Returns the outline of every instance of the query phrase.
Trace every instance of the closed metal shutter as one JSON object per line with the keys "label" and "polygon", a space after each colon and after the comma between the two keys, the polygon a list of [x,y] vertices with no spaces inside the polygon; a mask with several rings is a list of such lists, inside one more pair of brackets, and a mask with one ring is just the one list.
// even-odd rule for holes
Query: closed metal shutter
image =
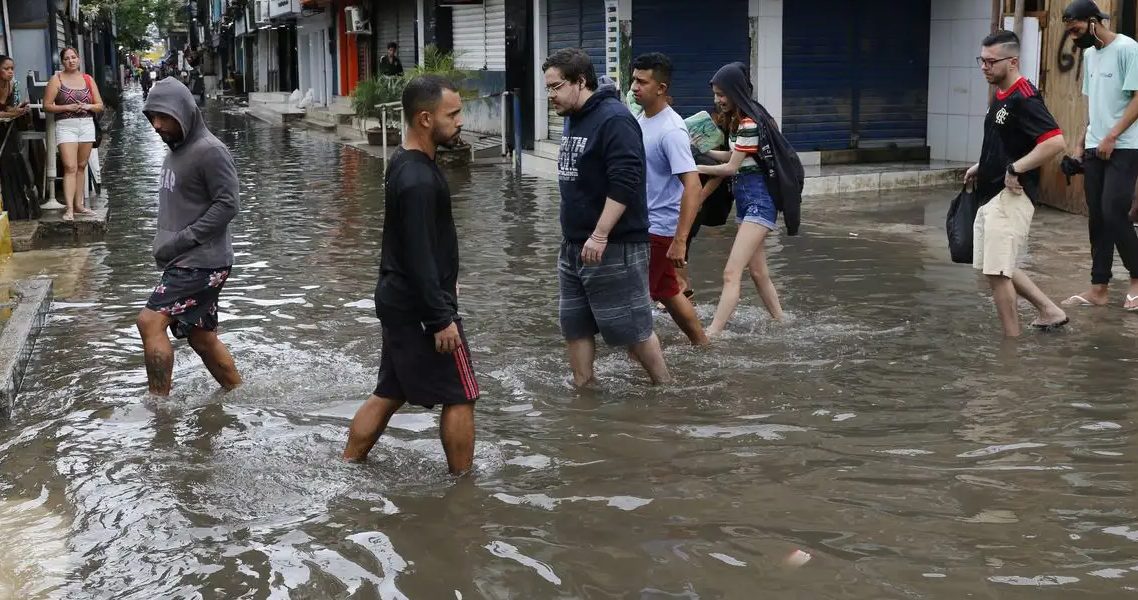
{"label": "closed metal shutter", "polygon": [[[683,117],[712,108],[714,101],[709,82],[717,70],[727,63],[738,61],[750,65],[750,38],[747,0],[700,0],[697,8],[692,4],[670,0],[636,0],[633,4],[632,57],[649,52],[661,52],[669,56],[673,64],[672,82],[669,89],[673,100],[672,107]],[[678,28],[682,28],[683,34],[677,34]]]}
{"label": "closed metal shutter", "polygon": [[856,66],[858,96],[855,103],[857,111],[856,130],[858,146],[862,148],[896,145],[900,147],[926,146],[928,120],[928,78],[931,5],[929,0],[898,2],[882,0],[862,0],[864,16],[859,20],[859,57]]}
{"label": "closed metal shutter", "polygon": [[[548,55],[562,48],[579,47],[586,51],[590,57],[598,76],[605,73],[605,15],[604,0],[549,0],[547,7],[547,37]],[[564,122],[550,107],[548,112],[549,139],[557,141],[561,140]]]}
{"label": "closed metal shutter", "polygon": [[[811,28],[784,28],[783,92],[784,96],[783,132],[799,151],[835,150],[890,145],[920,146],[925,144],[927,121],[928,69],[930,1],[890,2],[883,0],[820,0],[812,3],[793,2],[784,4],[785,23],[812,21]],[[825,19],[812,19],[819,14],[827,15]]]}
{"label": "closed metal shutter", "polygon": [[461,68],[479,70],[505,71],[505,0],[488,0],[483,4],[479,5],[457,6],[453,7],[453,42],[458,64]]}

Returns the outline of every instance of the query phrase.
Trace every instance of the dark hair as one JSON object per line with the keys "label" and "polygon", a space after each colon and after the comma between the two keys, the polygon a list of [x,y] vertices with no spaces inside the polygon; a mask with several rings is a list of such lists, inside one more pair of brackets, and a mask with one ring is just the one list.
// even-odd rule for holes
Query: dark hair
{"label": "dark hair", "polygon": [[565,48],[557,51],[550,55],[542,65],[543,72],[551,68],[558,68],[566,81],[574,83],[583,78],[587,89],[594,91],[598,88],[597,76],[591,60],[587,53],[579,48]]}
{"label": "dark hair", "polygon": [[403,90],[401,100],[405,120],[410,124],[416,114],[422,111],[432,111],[436,109],[442,97],[444,89],[457,92],[457,87],[452,81],[437,75],[418,75],[406,84]]}
{"label": "dark hair", "polygon": [[391,42],[387,45],[387,49],[398,49],[398,45],[395,41]]}
{"label": "dark hair", "polygon": [[78,58],[79,54],[75,47],[67,46],[62,48],[59,55],[61,63],[64,59],[65,54],[69,51],[75,52],[75,53]]}
{"label": "dark hair", "polygon": [[654,78],[657,82],[670,85],[673,68],[671,60],[665,54],[657,52],[650,52],[638,56],[631,62],[631,69],[636,70],[651,70]]}
{"label": "dark hair", "polygon": [[982,42],[982,47],[990,47],[1000,45],[1007,49],[1010,52],[1018,56],[1020,48],[1020,39],[1014,32],[1005,30],[999,30],[984,38]]}
{"label": "dark hair", "polygon": [[[6,108],[14,105],[13,99],[14,100],[12,91],[15,82],[13,79],[13,82],[8,84],[8,95],[3,102],[0,102],[0,109]],[[6,62],[9,61],[15,62],[12,58],[6,55],[0,54],[0,67]]]}

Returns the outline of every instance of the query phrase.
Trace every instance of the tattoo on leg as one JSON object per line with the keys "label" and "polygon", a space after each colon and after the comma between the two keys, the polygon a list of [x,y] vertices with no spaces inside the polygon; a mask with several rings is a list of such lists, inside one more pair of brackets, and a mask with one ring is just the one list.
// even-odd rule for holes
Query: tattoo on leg
{"label": "tattoo on leg", "polygon": [[171,381],[173,362],[173,357],[172,353],[166,353],[160,350],[148,350],[144,351],[145,363],[149,384],[150,390],[160,392],[168,392],[171,386]]}

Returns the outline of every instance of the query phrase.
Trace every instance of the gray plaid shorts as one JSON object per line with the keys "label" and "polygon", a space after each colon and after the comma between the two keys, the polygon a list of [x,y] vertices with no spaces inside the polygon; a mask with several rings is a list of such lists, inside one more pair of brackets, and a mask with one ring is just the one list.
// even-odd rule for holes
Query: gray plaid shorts
{"label": "gray plaid shorts", "polygon": [[609,243],[599,265],[585,265],[581,260],[582,244],[563,241],[560,249],[558,265],[560,291],[559,312],[561,330],[566,340],[590,338],[600,333],[607,344],[613,346],[628,346],[648,340],[653,332],[653,314],[648,285],[650,243]]}

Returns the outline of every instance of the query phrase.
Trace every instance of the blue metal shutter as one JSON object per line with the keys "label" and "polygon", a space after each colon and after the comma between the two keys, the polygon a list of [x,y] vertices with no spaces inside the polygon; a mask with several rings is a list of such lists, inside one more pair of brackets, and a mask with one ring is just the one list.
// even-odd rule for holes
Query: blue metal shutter
{"label": "blue metal shutter", "polygon": [[[848,148],[852,137],[853,71],[854,40],[851,24],[857,13],[856,2],[848,0],[817,0],[813,2],[784,2],[783,51],[783,133],[799,152]],[[787,23],[799,25],[787,28]]]}
{"label": "blue metal shutter", "polygon": [[[604,74],[605,68],[604,0],[549,0],[547,7],[547,38],[548,54],[564,48],[579,47],[586,51],[590,57],[598,75]],[[560,141],[563,129],[563,119],[549,108],[549,139]]]}
{"label": "blue metal shutter", "polygon": [[750,65],[750,45],[747,0],[702,0],[697,3],[684,0],[634,0],[633,5],[632,36],[632,57],[649,52],[661,52],[669,56],[673,64],[672,82],[669,90],[673,100],[672,107],[683,117],[711,108],[714,99],[708,82],[718,69],[728,63],[738,61]]}
{"label": "blue metal shutter", "polygon": [[799,151],[831,150],[891,145],[917,146],[926,144],[930,5],[929,0],[898,2],[890,0],[816,0],[810,3],[790,2],[784,4],[784,23],[812,23],[811,27],[784,28],[783,51],[783,132]]}
{"label": "blue metal shutter", "polygon": [[[930,1],[862,0],[862,18],[857,22],[861,31],[857,80],[859,95],[856,100],[858,146],[864,148],[895,144],[902,147],[925,146],[926,142],[928,115],[928,98],[930,19]],[[974,43],[979,48],[980,39]]]}

